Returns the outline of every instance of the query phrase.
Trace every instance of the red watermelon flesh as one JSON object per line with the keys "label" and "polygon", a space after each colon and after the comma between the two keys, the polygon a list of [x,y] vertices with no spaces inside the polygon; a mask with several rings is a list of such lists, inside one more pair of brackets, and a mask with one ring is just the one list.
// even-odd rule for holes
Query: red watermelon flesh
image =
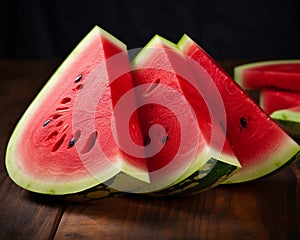
{"label": "red watermelon flesh", "polygon": [[281,90],[269,89],[265,89],[260,91],[260,98],[259,103],[260,101],[260,106],[264,109],[266,113],[270,115],[271,114],[275,111],[279,110],[293,107],[300,106],[300,93]]}
{"label": "red watermelon flesh", "polygon": [[265,61],[240,65],[234,69],[234,78],[240,85],[244,89],[250,90],[253,89],[276,88],[295,91],[300,92],[300,60],[275,60],[273,61]]}
{"label": "red watermelon flesh", "polygon": [[[241,182],[258,178],[263,176],[277,169],[295,157],[299,150],[298,144],[291,139],[282,129],[265,114],[257,105],[231,78],[202,48],[186,35],[181,38],[178,44],[183,53],[194,60],[207,71],[217,86],[224,102],[226,113],[227,122],[226,135],[234,151],[242,166],[243,167],[226,182],[229,183]],[[216,116],[220,113],[215,112]]]}
{"label": "red watermelon flesh", "polygon": [[[113,106],[125,92],[132,88],[133,84],[130,74],[126,74],[130,69],[125,45],[100,28],[96,26],[75,49],[51,78],[32,103],[19,122],[12,135],[7,148],[6,164],[9,175],[16,183],[25,188],[33,191],[54,194],[62,194],[80,191],[91,187],[107,180],[123,171],[144,181],[149,181],[147,162],[139,158],[132,157],[119,149],[118,142],[122,145],[123,140],[113,135],[112,127],[116,129],[116,135],[120,132],[119,128],[122,123],[115,116]],[[135,133],[131,134],[136,144],[141,145],[143,140],[139,130],[140,129],[138,119],[133,117],[131,129]],[[116,66],[125,73],[112,80],[110,74],[115,72]],[[119,56],[117,60],[107,61],[113,56]],[[122,85],[116,92],[114,87]]]}

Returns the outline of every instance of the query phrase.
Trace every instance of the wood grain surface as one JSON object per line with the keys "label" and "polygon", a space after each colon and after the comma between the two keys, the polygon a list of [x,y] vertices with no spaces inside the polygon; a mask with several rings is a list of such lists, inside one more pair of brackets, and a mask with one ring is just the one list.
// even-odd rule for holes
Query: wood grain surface
{"label": "wood grain surface", "polygon": [[[57,240],[66,239],[208,239],[300,239],[300,163],[295,164],[269,177],[243,184],[221,186],[191,197],[163,199],[140,196],[134,196],[106,199],[90,204],[80,204],[63,202],[51,197],[30,193],[16,186],[7,175],[4,163],[6,146],[12,131],[16,123],[39,90],[43,86],[60,62],[59,60],[47,61],[6,61],[0,61],[0,78],[1,82],[0,97],[0,240],[23,239],[34,240],[53,239]],[[232,74],[232,68],[238,62],[220,62]]]}

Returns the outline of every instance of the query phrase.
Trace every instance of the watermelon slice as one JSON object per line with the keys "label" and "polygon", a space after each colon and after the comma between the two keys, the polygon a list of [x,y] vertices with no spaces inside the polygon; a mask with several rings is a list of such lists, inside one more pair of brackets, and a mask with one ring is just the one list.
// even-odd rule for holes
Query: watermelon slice
{"label": "watermelon slice", "polygon": [[[134,59],[131,65],[137,99],[140,107],[138,112],[145,141],[145,144],[151,144],[159,149],[164,142],[163,148],[158,153],[147,156],[149,172],[151,181],[151,191],[157,190],[162,187],[171,186],[187,178],[200,169],[211,159],[216,159],[213,165],[210,163],[212,175],[217,175],[213,168],[215,164],[222,173],[222,177],[218,175],[218,179],[224,181],[229,173],[240,166],[240,165],[218,122],[211,122],[210,113],[202,96],[192,84],[194,84],[188,63],[176,45],[161,37],[156,35],[140,52]],[[151,131],[151,127],[158,124],[163,128],[152,132],[152,138],[148,135]],[[220,103],[218,106],[223,106],[223,112],[225,112],[221,97],[219,97]],[[111,187],[119,189],[115,182]],[[218,161],[223,162],[221,170]],[[213,98],[216,102],[218,95]]]}
{"label": "watermelon slice", "polygon": [[276,88],[290,90],[300,92],[300,60],[275,60],[271,61],[265,61],[246,64],[238,66],[234,69],[234,78],[239,84],[243,89],[249,90],[253,89]]}
{"label": "watermelon slice", "polygon": [[283,109],[276,111],[271,114],[271,117],[280,124],[283,129],[291,136],[296,139],[300,139],[300,106],[296,106],[296,107],[289,108],[287,109]]}
{"label": "watermelon slice", "polygon": [[[149,182],[148,168],[146,160],[140,157],[132,157],[120,149],[120,145],[125,142],[120,136],[122,121],[112,109],[120,97],[133,87],[129,62],[125,45],[99,27],[95,27],[73,51],[47,83],[29,107],[18,123],[9,141],[6,156],[6,166],[10,177],[19,185],[24,188],[32,191],[50,194],[64,194],[77,192],[90,188],[108,180],[122,171],[142,181]],[[137,117],[133,117],[131,123],[132,137],[137,144],[142,145],[142,137]],[[112,128],[116,129],[114,135]],[[121,74],[117,75],[117,69]],[[131,102],[134,106],[134,98]]]}
{"label": "watermelon slice", "polygon": [[265,111],[269,115],[275,111],[293,107],[298,106],[300,106],[300,93],[281,90],[269,89],[262,89],[260,93],[260,99],[259,101],[260,105]]}
{"label": "watermelon slice", "polygon": [[[298,144],[294,141],[274,122],[260,109],[254,101],[250,99],[246,93],[230,78],[205,51],[190,38],[185,34],[179,42],[178,45],[184,54],[193,59],[204,69],[205,69],[218,88],[224,102],[227,120],[227,137],[234,151],[242,166],[242,169],[238,171],[225,182],[230,183],[242,182],[258,178],[266,175],[274,171],[289,162],[295,159],[300,149]],[[215,114],[220,118],[219,114],[216,110]]]}

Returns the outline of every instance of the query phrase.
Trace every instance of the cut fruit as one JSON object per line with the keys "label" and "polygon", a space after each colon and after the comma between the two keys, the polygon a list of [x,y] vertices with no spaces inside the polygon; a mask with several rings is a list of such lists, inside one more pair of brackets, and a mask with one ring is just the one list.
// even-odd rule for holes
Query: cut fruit
{"label": "cut fruit", "polygon": [[247,96],[202,49],[184,34],[178,46],[159,36],[155,36],[135,58],[130,67],[126,46],[101,28],[95,27],[74,50],[50,79],[31,104],[18,123],[8,143],[6,155],[6,165],[9,176],[20,186],[28,190],[44,194],[61,195],[66,199],[75,200],[92,200],[106,197],[121,196],[127,193],[143,193],[158,196],[195,194],[224,182],[229,183],[246,181],[264,176],[297,158],[300,150],[298,145]]}
{"label": "cut fruit", "polygon": [[[223,163],[212,158],[218,155],[218,149],[209,148],[199,129],[197,118],[180,87],[176,72],[169,72],[164,69],[135,69],[133,73],[136,77],[134,86],[125,45],[100,28],[96,26],[74,50],[50,79],[21,118],[12,135],[7,147],[6,166],[10,177],[20,186],[31,191],[54,195],[64,195],[67,199],[96,198],[124,195],[121,191],[144,193],[157,191],[157,195],[174,194],[189,194],[198,192],[219,184],[240,165],[232,151],[221,143]],[[153,54],[159,57],[153,61],[163,67],[171,66],[165,50],[161,54]],[[144,67],[150,57],[143,51],[134,61]],[[182,54],[177,50],[176,56],[172,61],[180,57],[182,64]],[[142,83],[148,77],[149,82]],[[226,136],[222,133],[222,140]],[[163,188],[165,192],[159,192]]]}
{"label": "cut fruit", "polygon": [[[169,187],[184,180],[193,174],[200,174],[197,181],[189,181],[199,192],[204,186],[207,188],[225,180],[229,173],[241,166],[240,165],[231,148],[217,120],[214,126],[211,120],[210,112],[204,100],[191,81],[192,76],[188,63],[176,45],[157,35],[146,45],[132,62],[133,76],[138,105],[142,105],[138,110],[142,129],[146,143],[147,142],[158,148],[164,143],[163,149],[152,156],[147,156],[149,172],[152,186],[167,187],[169,189],[163,192],[173,192]],[[211,159],[218,159],[213,163],[219,168],[215,170],[213,165],[210,170],[212,176],[215,174],[219,180],[212,183],[207,184],[207,181],[201,181],[201,175],[199,170]],[[153,138],[149,138],[148,134],[151,130],[151,127],[160,124],[166,132],[160,129],[152,133]],[[178,189],[177,192],[182,192],[189,188],[187,185],[184,189]],[[174,190],[179,186],[177,185],[171,188]],[[215,139],[211,139],[213,133]],[[217,162],[223,162],[223,164],[217,164]],[[217,172],[223,172],[219,176]],[[191,97],[194,92],[195,96]],[[157,188],[151,190],[157,190]]]}
{"label": "cut fruit", "polygon": [[275,121],[279,123],[282,128],[292,137],[296,139],[300,139],[300,106],[296,106],[298,107],[294,107],[286,109],[279,110],[272,113],[271,116]]}
{"label": "cut fruit", "polygon": [[[8,144],[6,156],[6,166],[10,177],[20,186],[31,191],[50,194],[61,194],[74,193],[90,188],[108,180],[121,171],[147,182],[149,178],[146,160],[131,157],[120,149],[117,143],[122,144],[125,140],[118,136],[122,124],[122,120],[117,119],[113,107],[122,95],[132,88],[132,82],[129,62],[125,45],[99,27],[95,27],[74,50],[54,74],[31,104],[20,120],[13,133]],[[131,121],[135,129],[133,135],[137,143],[142,144],[142,136],[139,131],[139,123],[137,117]],[[120,74],[116,79],[112,77],[117,75],[118,70]],[[114,126],[116,133],[111,132]]]}
{"label": "cut fruit", "polygon": [[[242,169],[238,171],[225,182],[230,183],[242,182],[258,178],[266,175],[274,171],[294,159],[300,149],[297,143],[290,138],[283,130],[264,113],[257,105],[222,69],[202,48],[186,35],[181,38],[178,44],[183,53],[197,62],[201,67],[205,69],[218,88],[223,99],[226,112],[227,122],[227,137],[234,151],[242,166]],[[218,111],[214,113],[220,118]]]}
{"label": "cut fruit", "polygon": [[300,60],[275,60],[273,61],[265,61],[246,64],[238,66],[234,69],[234,79],[243,89],[250,90],[254,89],[275,88],[290,90],[300,92]]}
{"label": "cut fruit", "polygon": [[293,107],[300,106],[300,93],[281,90],[269,89],[265,89],[260,91],[260,98],[259,102],[261,107],[263,108],[266,113],[270,115],[271,114],[275,111],[289,108]]}

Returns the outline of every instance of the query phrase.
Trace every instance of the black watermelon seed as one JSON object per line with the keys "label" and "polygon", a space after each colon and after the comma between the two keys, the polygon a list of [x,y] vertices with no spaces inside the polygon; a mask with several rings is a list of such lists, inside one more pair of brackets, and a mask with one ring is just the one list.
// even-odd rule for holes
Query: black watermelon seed
{"label": "black watermelon seed", "polygon": [[162,139],[162,143],[166,143],[166,142],[168,139],[168,135],[165,135]]}
{"label": "black watermelon seed", "polygon": [[82,79],[82,75],[78,75],[75,80],[74,82],[77,83]]}
{"label": "black watermelon seed", "polygon": [[247,126],[247,120],[243,117],[241,118],[240,119],[240,123],[243,128],[246,128]]}
{"label": "black watermelon seed", "polygon": [[148,134],[144,140],[144,146],[147,146],[150,142],[150,136],[149,138]]}
{"label": "black watermelon seed", "polygon": [[48,120],[47,120],[43,123],[43,127],[47,126],[51,121],[49,118]]}
{"label": "black watermelon seed", "polygon": [[70,148],[73,147],[76,141],[76,140],[73,136],[73,139],[72,137],[69,143],[69,146]]}

